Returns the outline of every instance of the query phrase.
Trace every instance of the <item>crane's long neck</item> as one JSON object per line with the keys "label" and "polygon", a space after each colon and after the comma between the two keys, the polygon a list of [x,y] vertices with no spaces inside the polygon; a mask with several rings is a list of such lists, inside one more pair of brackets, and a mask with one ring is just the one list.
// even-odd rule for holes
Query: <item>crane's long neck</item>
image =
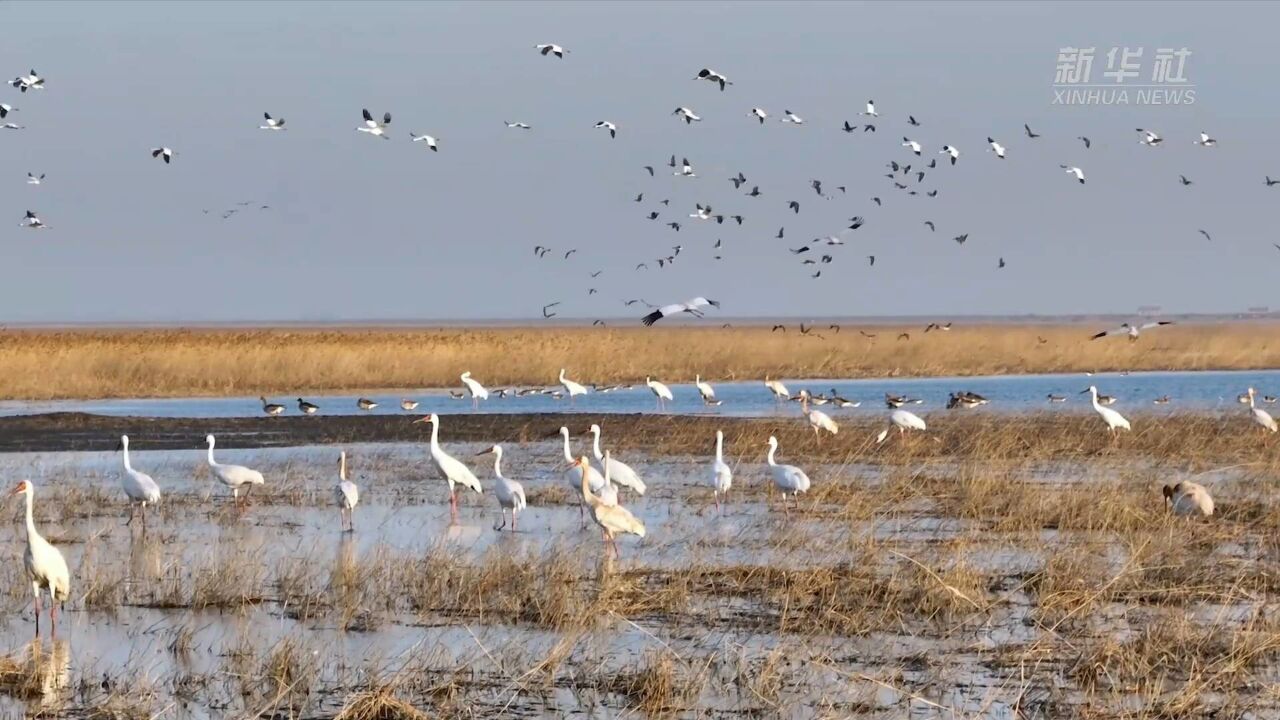
{"label": "crane's long neck", "polygon": [[348,480],[347,469],[347,461],[345,452],[340,455],[340,480],[344,481]]}
{"label": "crane's long neck", "polygon": [[1254,393],[1251,388],[1247,394],[1248,398],[1248,402],[1251,409],[1255,409],[1255,404]]}
{"label": "crane's long neck", "polygon": [[717,434],[716,443],[716,459],[718,463],[723,463],[723,453],[722,449],[723,441],[723,437],[721,434]]}
{"label": "crane's long neck", "polygon": [[1091,388],[1090,391],[1092,404],[1096,411],[1101,412],[1102,407],[1098,400],[1098,394],[1096,389]]}
{"label": "crane's long neck", "polygon": [[593,451],[597,460],[602,460],[603,456],[600,447],[600,433],[598,429],[593,429]]}
{"label": "crane's long neck", "polygon": [[767,459],[768,464],[772,466],[776,464],[775,457],[776,447],[776,443],[770,443]]}
{"label": "crane's long neck", "polygon": [[25,519],[29,545],[31,538],[41,537],[35,527],[33,516],[33,496],[34,492],[31,488],[28,482],[28,488],[25,494]]}
{"label": "crane's long neck", "polygon": [[563,440],[563,449],[566,460],[572,463],[574,461],[570,449],[569,436],[567,431],[561,433]]}
{"label": "crane's long neck", "polygon": [[438,432],[439,424],[437,420],[430,423],[432,427],[430,442],[432,453],[440,453],[440,447],[438,441]]}
{"label": "crane's long neck", "polygon": [[591,492],[588,476],[589,465],[584,462],[580,464],[581,476],[581,488],[584,499],[592,508],[596,507],[599,503],[599,499]]}
{"label": "crane's long neck", "polygon": [[503,454],[501,447],[496,447],[494,453],[495,453],[494,470],[495,476],[502,479],[501,464]]}
{"label": "crane's long neck", "polygon": [[124,467],[128,471],[133,471],[130,460],[128,441],[124,441],[122,444],[123,460]]}
{"label": "crane's long neck", "polygon": [[208,464],[212,467],[216,467],[217,464],[214,458],[214,443],[212,440],[208,443],[208,447],[207,456]]}
{"label": "crane's long neck", "polygon": [[605,455],[601,462],[604,471],[603,476],[603,488],[607,488],[611,487],[611,477],[610,468],[611,464],[609,455]]}

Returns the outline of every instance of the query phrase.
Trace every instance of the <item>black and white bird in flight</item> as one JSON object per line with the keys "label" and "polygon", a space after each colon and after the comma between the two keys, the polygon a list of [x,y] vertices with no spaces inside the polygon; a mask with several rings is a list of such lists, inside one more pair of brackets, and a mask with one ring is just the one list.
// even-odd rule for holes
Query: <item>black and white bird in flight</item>
{"label": "black and white bird in flight", "polygon": [[696,177],[696,175],[691,164],[686,158],[682,158],[682,161],[677,172],[673,173],[673,175],[683,177]]}
{"label": "black and white bird in flight", "polygon": [[1137,128],[1136,132],[1142,133],[1143,137],[1138,141],[1142,144],[1153,147],[1161,143],[1162,139],[1158,134],[1153,131]]}
{"label": "black and white bird in flight", "polygon": [[782,122],[799,125],[804,123],[804,120],[790,111],[784,109],[784,115],[781,119]]}
{"label": "black and white bird in flight", "polygon": [[952,165],[955,165],[961,153],[955,147],[945,144],[939,154],[948,154]]}
{"label": "black and white bird in flight", "polygon": [[268,113],[264,113],[264,118],[265,124],[260,125],[260,129],[267,130],[285,130],[285,118],[274,118]]}
{"label": "black and white bird in flight", "polygon": [[45,177],[43,173],[37,176],[29,172],[27,175],[27,184],[32,185],[41,185]]}
{"label": "black and white bird in flight", "polygon": [[162,158],[166,165],[170,163],[174,155],[174,151],[166,146],[152,149],[151,154],[153,158]]}
{"label": "black and white bird in flight", "polygon": [[[989,136],[987,140],[991,147],[989,151],[994,152],[997,157],[1001,159],[1005,159],[1005,148],[999,143]],[[958,154],[953,155],[953,164],[955,158]]]}
{"label": "black and white bird in flight", "polygon": [[385,112],[381,123],[375,120],[368,109],[362,109],[362,115],[364,120],[364,124],[356,128],[357,131],[363,132],[376,137],[380,137],[384,139],[390,139],[386,132],[386,126],[390,124],[391,120],[391,113]]}
{"label": "black and white bird in flight", "polygon": [[20,225],[30,229],[47,229],[47,227],[34,211],[27,210],[24,220]]}
{"label": "black and white bird in flight", "polygon": [[704,316],[702,308],[709,306],[719,308],[720,302],[702,297],[696,297],[685,302],[666,305],[660,307],[642,318],[642,323],[646,326],[651,326],[660,319],[682,313],[687,313],[700,318]]}
{"label": "black and white bird in flight", "polygon": [[535,49],[539,51],[542,56],[554,55],[558,58],[562,59],[569,51],[558,45],[551,43],[535,45]]}
{"label": "black and white bird in flight", "polygon": [[759,124],[763,125],[768,116],[767,112],[761,108],[757,107],[754,107],[750,110],[749,114],[758,120]]}
{"label": "black and white bird in flight", "polygon": [[0,103],[0,119],[6,118],[9,113],[14,112],[20,109],[11,105],[3,103]]}
{"label": "black and white bird in flight", "polygon": [[682,106],[675,109],[672,114],[681,117],[687,124],[691,124],[696,121],[701,121],[701,117],[693,112],[690,108]]}
{"label": "black and white bird in flight", "polygon": [[430,149],[434,152],[438,152],[438,142],[436,138],[430,135],[418,135],[410,131],[411,142],[423,142]]}
{"label": "black and white bird in flight", "polygon": [[918,156],[921,154],[922,150],[921,144],[904,136],[902,146],[908,147]]}
{"label": "black and white bird in flight", "polygon": [[616,138],[617,126],[612,122],[603,120],[598,122],[594,126],[595,129],[603,129],[607,130],[612,138]]}
{"label": "black and white bird in flight", "polygon": [[694,79],[700,79],[719,84],[721,91],[724,91],[727,85],[733,84],[723,75],[715,71],[708,68],[703,68],[697,74]]}
{"label": "black and white bird in flight", "polygon": [[526,123],[518,121],[514,122],[510,121],[503,121],[507,128],[512,129],[517,129],[528,130],[532,127]]}
{"label": "black and white bird in flight", "polygon": [[1206,133],[1202,131],[1199,135],[1199,140],[1194,141],[1194,144],[1200,145],[1204,147],[1212,147],[1217,144],[1217,140],[1211,137]]}
{"label": "black and white bird in flight", "polygon": [[18,89],[23,93],[30,89],[44,89],[44,85],[45,79],[39,76],[33,68],[29,75],[19,76],[9,82],[14,88]]}
{"label": "black and white bird in flight", "polygon": [[862,112],[861,115],[872,117],[879,117],[878,113],[876,112],[875,105],[873,100],[868,100],[866,104],[865,111]]}
{"label": "black and white bird in flight", "polygon": [[1075,177],[1080,184],[1085,184],[1085,177],[1082,169],[1074,166],[1060,165],[1060,168],[1064,169],[1066,173],[1071,174]]}
{"label": "black and white bird in flight", "polygon": [[1123,335],[1128,337],[1131,343],[1138,340],[1141,331],[1158,327],[1175,324],[1173,321],[1154,321],[1141,324],[1136,324],[1124,323],[1120,327],[1100,332],[1092,336],[1091,341],[1105,337]]}

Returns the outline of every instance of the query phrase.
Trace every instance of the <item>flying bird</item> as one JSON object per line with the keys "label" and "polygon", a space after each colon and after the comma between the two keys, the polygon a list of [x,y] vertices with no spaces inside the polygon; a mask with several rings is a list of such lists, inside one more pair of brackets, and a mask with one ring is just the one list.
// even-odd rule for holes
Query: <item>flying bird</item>
{"label": "flying bird", "polygon": [[768,115],[766,111],[758,107],[754,107],[750,110],[749,114],[758,120],[759,124],[763,125]]}
{"label": "flying bird", "polygon": [[923,224],[927,226],[932,232],[936,232],[936,228],[934,222],[929,220],[925,220]]}
{"label": "flying bird", "polygon": [[438,152],[438,142],[435,137],[428,135],[417,135],[410,131],[411,142],[424,142],[426,146],[434,152]]}
{"label": "flying bird", "polygon": [[260,126],[260,129],[267,130],[284,130],[285,120],[284,118],[274,118],[268,113],[264,113],[265,124]]}
{"label": "flying bird", "polygon": [[710,82],[719,84],[722,93],[728,85],[734,84],[726,79],[726,77],[716,71],[706,68],[702,68],[694,78],[706,80]]}
{"label": "flying bird", "polygon": [[1136,132],[1143,133],[1143,137],[1138,141],[1142,144],[1153,147],[1161,143],[1163,139],[1156,133],[1149,130],[1145,130],[1137,127]]}
{"label": "flying bird", "polygon": [[20,225],[30,229],[47,229],[48,226],[40,219],[34,211],[27,210],[24,220]]}
{"label": "flying bird", "polygon": [[607,129],[612,139],[616,137],[616,125],[612,122],[603,120],[598,122],[594,125],[594,129]]}
{"label": "flying bird", "polygon": [[1208,241],[1212,241],[1212,239],[1210,235],[1207,231],[1203,229],[1199,229],[1198,232],[1203,235],[1206,239]]}
{"label": "flying bird", "polygon": [[0,103],[0,119],[6,118],[9,113],[17,111],[20,109],[11,105],[3,103]]}
{"label": "flying bird", "polygon": [[520,129],[527,130],[531,129],[530,125],[523,122],[518,121],[514,122],[510,121],[503,121],[507,128],[512,129]]}
{"label": "flying bird", "polygon": [[390,139],[386,132],[386,126],[390,124],[391,120],[391,113],[385,112],[381,123],[376,121],[368,109],[362,109],[362,115],[364,120],[364,124],[356,128],[357,131],[366,133],[372,136],[379,137],[383,139]]}
{"label": "flying bird", "polygon": [[794,211],[794,213],[798,214],[800,207],[800,205],[798,201],[793,200],[788,202],[788,208]]}
{"label": "flying bird", "polygon": [[967,240],[970,234],[966,233],[955,237],[952,239],[957,243],[963,245]]}
{"label": "flying bird", "polygon": [[153,148],[151,154],[153,158],[162,158],[165,163],[169,164],[175,154],[173,150],[167,147]]}
{"label": "flying bird", "polygon": [[682,303],[676,303],[662,306],[642,318],[642,323],[646,326],[651,326],[660,319],[682,313],[687,313],[699,318],[704,316],[701,308],[709,306],[719,308],[720,302],[702,297],[696,297]]}
{"label": "flying bird", "polygon": [[1204,147],[1212,147],[1217,144],[1217,140],[1211,137],[1206,133],[1202,131],[1200,134],[1199,140],[1194,141],[1194,144],[1200,145]]}
{"label": "flying bird", "polygon": [[1174,324],[1174,321],[1152,321],[1140,325],[1136,324],[1124,323],[1119,327],[1097,333],[1089,339],[1096,340],[1104,337],[1122,335],[1127,336],[1131,342],[1136,342],[1140,335],[1141,331],[1168,325]]}
{"label": "flying bird", "polygon": [[1091,146],[1091,142],[1089,138],[1085,136],[1079,136],[1077,139],[1081,140],[1088,150]]}
{"label": "flying bird", "polygon": [[951,163],[954,166],[957,162],[960,152],[955,147],[945,144],[939,154],[949,154]]}
{"label": "flying bird", "polygon": [[548,313],[549,309],[559,305],[562,302],[558,301],[542,306],[542,313],[544,318],[550,318],[555,317],[558,313]]}
{"label": "flying bird", "polygon": [[549,43],[547,44],[543,44],[535,45],[535,49],[539,51],[542,56],[554,55],[558,58],[562,59],[569,51],[556,44]]}
{"label": "flying bird", "polygon": [[1033,132],[1029,126],[1029,125],[1024,123],[1024,130],[1028,138],[1034,139],[1040,137],[1041,135]]}
{"label": "flying bird", "polygon": [[1180,180],[1180,184],[1184,186],[1188,186],[1194,183],[1188,179],[1185,175],[1179,175]]}
{"label": "flying bird", "polygon": [[784,117],[780,120],[785,123],[789,123],[799,125],[804,123],[804,120],[793,113],[789,110],[784,110]]}
{"label": "flying bird", "polygon": [[918,156],[921,154],[922,150],[921,144],[904,136],[902,146],[908,147]]}
{"label": "flying bird", "polygon": [[1078,167],[1064,165],[1060,165],[1060,168],[1064,169],[1066,173],[1074,175],[1077,180],[1080,184],[1085,184],[1085,179],[1084,174],[1082,169]]}
{"label": "flying bird", "polygon": [[[1001,159],[1005,159],[1005,148],[999,143],[989,136],[987,140],[991,147],[989,151],[994,152],[997,157]],[[954,163],[954,158],[958,156],[958,152],[953,155],[953,165]]]}
{"label": "flying bird", "polygon": [[36,176],[29,172],[27,175],[27,184],[32,185],[41,185],[45,177],[45,174],[43,174]]}
{"label": "flying bird", "polygon": [[681,106],[675,109],[672,114],[680,116],[687,124],[691,124],[696,121],[701,121],[702,118],[693,112],[690,108]]}

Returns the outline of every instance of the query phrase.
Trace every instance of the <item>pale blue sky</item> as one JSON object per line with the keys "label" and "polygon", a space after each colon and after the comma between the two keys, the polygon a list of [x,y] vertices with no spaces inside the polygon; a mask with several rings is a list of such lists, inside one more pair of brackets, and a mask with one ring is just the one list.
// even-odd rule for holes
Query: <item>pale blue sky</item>
{"label": "pale blue sky", "polygon": [[[0,322],[73,322],[533,318],[545,302],[561,301],[561,317],[638,317],[623,298],[668,302],[702,294],[723,302],[722,316],[788,316],[1125,312],[1155,304],[1171,312],[1222,312],[1269,304],[1280,259],[1271,225],[1280,187],[1264,188],[1263,175],[1280,176],[1272,37],[1280,11],[1270,4],[1135,4],[471,3],[46,3],[0,2],[4,78],[36,68],[48,89],[25,94],[0,86],[0,100],[22,108],[8,118],[28,129],[0,132],[0,238],[8,271],[0,289]],[[1145,47],[1144,75],[1156,47],[1187,47],[1194,106],[1052,107],[1056,51],[1066,45],[1097,46],[1096,80],[1111,46]],[[941,190],[938,198],[907,197],[881,175],[888,160],[921,164],[900,145],[904,133],[925,143],[928,161],[945,142],[961,148],[961,163],[931,171],[921,188]],[[816,281],[785,248],[842,230],[854,214],[867,219]],[[362,108],[394,113],[390,142],[354,132]],[[696,201],[747,217],[744,227],[701,223],[688,217]],[[876,134],[839,132],[870,97],[881,113]],[[700,178],[674,179],[664,162],[671,153],[689,157]],[[690,78],[706,65],[735,82],[726,92]],[[580,249],[570,260],[533,260],[533,245]],[[725,180],[740,171],[766,195],[748,199]],[[1137,144],[1136,126],[1156,128],[1167,140],[1156,150]],[[556,42],[572,50],[564,61],[537,56],[533,44]],[[286,133],[258,131],[263,110],[287,118]],[[849,192],[823,201],[807,185],[813,177]],[[678,243],[685,247],[673,269],[659,271],[653,260]],[[52,227],[42,233],[17,227],[28,207]],[[410,130],[439,137],[439,154],[409,143]],[[643,217],[653,208],[685,226],[679,234]],[[705,119],[689,128],[669,114],[683,104]],[[180,154],[167,168],[147,152],[162,143]],[[988,134],[1009,147],[1004,163],[985,152]],[[1083,166],[1089,184],[1077,186],[1058,164]],[[807,120],[801,128],[774,122],[786,107]],[[1203,128],[1221,141],[1209,151],[1191,144]],[[774,115],[763,128],[745,114],[757,104]],[[601,118],[620,125],[616,141],[591,126]],[[224,222],[219,212],[249,199],[255,203]],[[24,185],[27,171],[49,175],[39,188]],[[1023,121],[1045,136],[1032,142],[1021,135]],[[532,131],[507,130],[502,120],[528,122]],[[723,239],[723,262],[710,259],[715,239]],[[966,231],[971,239],[961,248],[949,239]],[[784,206],[792,198],[803,204],[797,217]]]}

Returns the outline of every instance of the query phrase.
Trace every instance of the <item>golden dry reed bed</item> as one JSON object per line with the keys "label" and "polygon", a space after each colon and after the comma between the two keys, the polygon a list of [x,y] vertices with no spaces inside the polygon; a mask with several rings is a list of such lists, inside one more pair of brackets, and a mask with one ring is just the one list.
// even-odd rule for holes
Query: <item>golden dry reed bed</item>
{"label": "golden dry reed bed", "polygon": [[0,397],[27,399],[244,395],[457,386],[459,373],[467,369],[488,385],[553,384],[560,368],[567,367],[571,378],[587,383],[636,382],[650,375],[672,382],[691,381],[696,373],[713,380],[758,379],[767,374],[787,378],[971,375],[1122,370],[1258,369],[1280,367],[1280,345],[1274,323],[1189,324],[1150,331],[1134,344],[1120,337],[1089,342],[1094,325],[975,325],[924,334],[924,326],[843,326],[839,332],[821,326],[812,330],[824,337],[802,336],[793,323],[784,334],[765,327],[722,328],[710,321],[698,326],[617,329],[580,327],[407,329],[10,330],[0,334]]}

